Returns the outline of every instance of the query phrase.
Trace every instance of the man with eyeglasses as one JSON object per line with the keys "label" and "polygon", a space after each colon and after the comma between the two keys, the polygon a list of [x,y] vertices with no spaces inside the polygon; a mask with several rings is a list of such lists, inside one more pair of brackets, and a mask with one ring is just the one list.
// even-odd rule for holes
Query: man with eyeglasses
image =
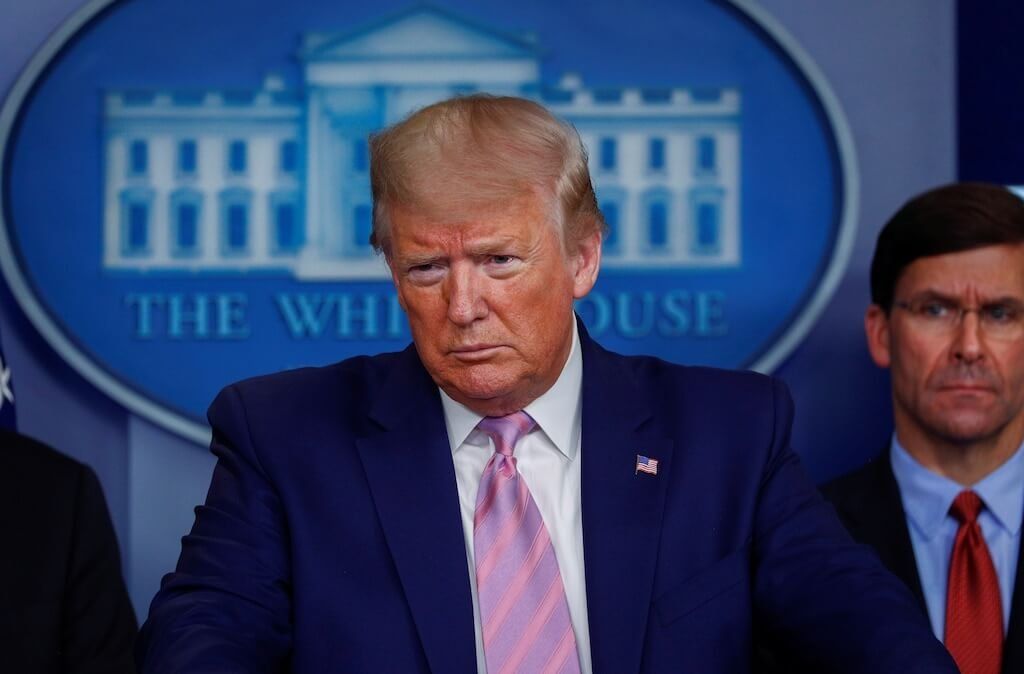
{"label": "man with eyeglasses", "polygon": [[864,316],[868,347],[875,364],[890,370],[895,431],[888,451],[858,470],[827,485],[823,490],[855,538],[875,548],[885,564],[909,586],[930,618],[934,634],[945,643],[964,674],[994,674],[1024,671],[1024,585],[1019,554],[1024,492],[1024,201],[1003,187],[976,183],[944,185],[908,201],[885,226],[879,236],[871,268],[872,303]]}

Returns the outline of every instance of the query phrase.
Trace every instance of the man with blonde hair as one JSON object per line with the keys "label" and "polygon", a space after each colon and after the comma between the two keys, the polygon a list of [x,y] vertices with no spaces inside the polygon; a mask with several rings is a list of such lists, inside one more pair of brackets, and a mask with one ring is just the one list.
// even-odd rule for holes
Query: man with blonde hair
{"label": "man with blonde hair", "polygon": [[656,359],[614,355],[593,342],[573,313],[573,302],[589,293],[597,279],[604,226],[589,177],[585,152],[574,129],[531,101],[480,95],[440,102],[373,137],[371,144],[374,244],[384,255],[414,340],[407,350],[242,382],[225,389],[209,409],[218,463],[206,503],[199,511],[175,572],[166,578],[141,636],[141,666],[145,672],[234,671],[353,672],[750,672],[755,632],[783,643],[812,669],[833,672],[956,672],[907,592],[866,550],[852,545],[803,472],[788,443],[792,404],[782,384],[761,375],[676,366]]}

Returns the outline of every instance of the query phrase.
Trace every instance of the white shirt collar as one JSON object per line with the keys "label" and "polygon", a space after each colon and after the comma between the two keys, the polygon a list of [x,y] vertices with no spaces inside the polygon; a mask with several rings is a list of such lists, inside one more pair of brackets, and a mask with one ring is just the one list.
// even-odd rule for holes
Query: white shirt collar
{"label": "white shirt collar", "polygon": [[[582,358],[577,326],[573,316],[573,333],[570,353],[560,375],[551,388],[524,408],[560,452],[570,459],[574,459],[578,448],[581,410]],[[453,453],[461,447],[483,417],[455,400],[439,389],[441,397],[449,441]]]}

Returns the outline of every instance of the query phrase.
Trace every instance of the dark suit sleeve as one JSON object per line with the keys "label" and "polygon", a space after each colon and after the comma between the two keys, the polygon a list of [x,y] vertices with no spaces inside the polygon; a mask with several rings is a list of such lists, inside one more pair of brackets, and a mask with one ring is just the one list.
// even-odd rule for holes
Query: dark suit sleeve
{"label": "dark suit sleeve", "polygon": [[944,648],[935,640],[925,619],[908,590],[882,566],[877,557],[864,547],[852,543],[830,506],[823,501],[790,447],[790,428],[794,406],[784,386],[774,381],[775,426],[770,452],[762,479],[755,525],[754,548],[756,574],[754,593],[759,622],[766,627],[765,638],[786,649],[785,660],[800,663],[804,671],[888,674],[958,672]]}
{"label": "dark suit sleeve", "polygon": [[101,673],[126,673],[134,671],[132,652],[136,631],[136,620],[123,582],[118,544],[100,484],[90,467],[82,466],[75,496],[74,519],[66,595],[62,604],[61,634],[63,670],[70,674]]}
{"label": "dark suit sleeve", "polygon": [[213,431],[212,450],[218,459],[205,505],[197,507],[194,527],[182,542],[182,551],[175,572],[165,577],[140,635],[138,655],[141,670],[148,673],[215,672],[279,672],[291,646],[290,575],[286,527],[281,504],[272,483],[260,463],[240,393],[230,386],[210,406],[209,417]]}

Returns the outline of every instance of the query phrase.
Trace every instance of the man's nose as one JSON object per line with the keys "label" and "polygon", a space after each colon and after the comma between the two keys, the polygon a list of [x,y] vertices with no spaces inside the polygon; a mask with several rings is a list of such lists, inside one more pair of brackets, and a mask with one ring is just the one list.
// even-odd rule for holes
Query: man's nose
{"label": "man's nose", "polygon": [[483,295],[481,282],[470,266],[455,265],[449,273],[447,290],[448,316],[449,320],[458,325],[467,325],[487,315],[488,307]]}
{"label": "man's nose", "polygon": [[984,355],[981,331],[981,322],[977,311],[968,311],[963,314],[954,334],[954,342],[952,346],[953,355],[958,360],[970,363],[981,359]]}

